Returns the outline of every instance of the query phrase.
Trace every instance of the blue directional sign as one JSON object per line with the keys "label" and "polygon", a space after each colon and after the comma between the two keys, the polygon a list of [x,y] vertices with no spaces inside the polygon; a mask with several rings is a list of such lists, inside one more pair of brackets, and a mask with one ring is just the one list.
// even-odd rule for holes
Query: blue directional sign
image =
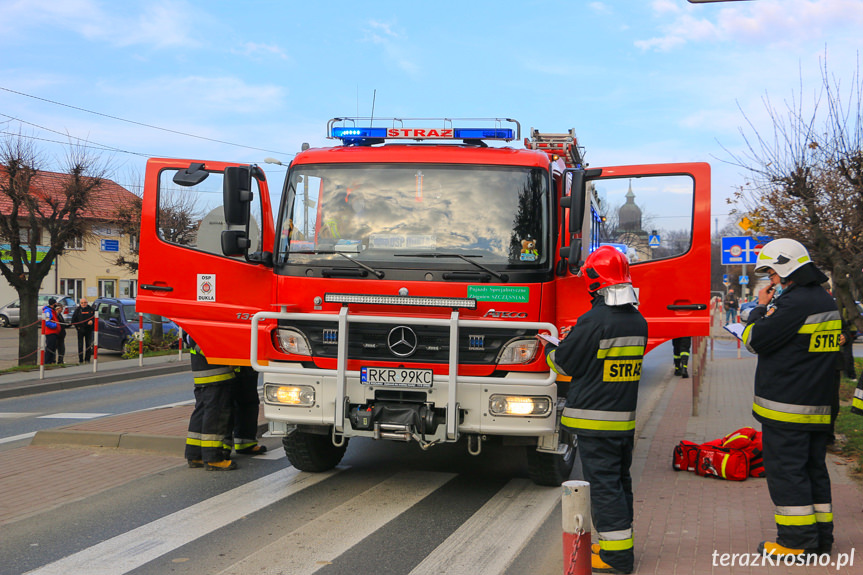
{"label": "blue directional sign", "polygon": [[658,235],[650,235],[649,238],[649,247],[654,249],[660,247],[660,236]]}
{"label": "blue directional sign", "polygon": [[739,284],[742,285],[748,285],[749,281],[749,276],[747,275],[741,275],[743,276],[739,276]]}
{"label": "blue directional sign", "polygon": [[772,238],[765,236],[752,237],[747,236],[743,237],[721,237],[721,265],[744,265],[755,264],[757,256],[764,244],[772,240]]}
{"label": "blue directional sign", "polygon": [[115,240],[101,239],[101,251],[112,252],[119,252],[119,240]]}

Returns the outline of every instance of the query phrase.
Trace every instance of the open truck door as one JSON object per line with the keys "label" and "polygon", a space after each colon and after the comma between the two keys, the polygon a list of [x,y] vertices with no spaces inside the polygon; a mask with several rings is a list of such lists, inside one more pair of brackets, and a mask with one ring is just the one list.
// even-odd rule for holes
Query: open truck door
{"label": "open truck door", "polygon": [[[610,244],[625,253],[630,261],[633,284],[639,294],[639,309],[649,323],[648,350],[671,338],[709,334],[709,317],[711,251],[710,230],[710,167],[706,162],[608,167],[584,170],[566,170],[565,185],[572,190],[562,201],[563,230],[560,254],[567,259],[557,272],[562,275],[556,291],[558,318],[572,322],[591,306],[583,278],[577,277],[578,269],[590,252],[601,245]],[[570,229],[581,231],[571,235]]]}
{"label": "open truck door", "polygon": [[[262,170],[256,166],[172,159],[149,159],[147,166],[141,218],[138,311],[158,314],[172,319],[194,338],[212,363],[249,366],[251,318],[258,311],[272,311],[272,249],[274,245],[274,226],[266,179]],[[232,350],[217,353],[207,350]]]}

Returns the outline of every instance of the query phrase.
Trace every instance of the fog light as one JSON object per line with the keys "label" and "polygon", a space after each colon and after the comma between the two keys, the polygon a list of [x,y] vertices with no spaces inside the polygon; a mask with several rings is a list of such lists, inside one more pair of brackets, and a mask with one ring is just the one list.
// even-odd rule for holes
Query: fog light
{"label": "fog light", "polygon": [[306,407],[312,407],[315,403],[315,391],[314,387],[305,385],[293,386],[265,385],[265,398],[268,403],[275,403]]}
{"label": "fog light", "polygon": [[518,339],[507,343],[500,352],[498,359],[498,364],[526,364],[533,361],[540,346],[539,341],[534,338],[530,339]]}
{"label": "fog light", "polygon": [[525,396],[491,395],[489,403],[489,409],[492,415],[501,416],[547,416],[551,410],[551,398],[544,396],[539,397]]}

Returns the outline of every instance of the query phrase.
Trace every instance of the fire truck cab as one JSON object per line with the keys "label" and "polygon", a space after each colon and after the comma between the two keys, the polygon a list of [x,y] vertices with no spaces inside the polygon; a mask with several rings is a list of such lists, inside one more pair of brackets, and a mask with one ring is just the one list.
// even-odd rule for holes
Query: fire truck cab
{"label": "fire truck cab", "polygon": [[530,477],[539,484],[558,485],[570,475],[577,441],[558,426],[568,384],[548,369],[537,333],[556,335],[590,307],[590,297],[577,271],[587,254],[601,244],[612,244],[628,255],[641,310],[649,324],[649,349],[673,337],[707,334],[709,323],[709,165],[698,163],[586,168],[574,132],[547,135],[533,130],[521,148],[521,125],[511,119],[461,120],[338,118],[329,121],[326,134],[341,145],[300,151],[288,167],[278,206],[271,203],[266,178],[260,166],[172,159],[150,159],[147,168],[141,226],[138,309],[172,318],[197,341],[211,363],[251,366],[263,373],[264,411],[272,434],[282,436],[287,456],[297,469],[322,472],[339,464],[351,437],[415,442],[423,449],[460,440],[475,455],[486,441],[497,441],[526,450]]}

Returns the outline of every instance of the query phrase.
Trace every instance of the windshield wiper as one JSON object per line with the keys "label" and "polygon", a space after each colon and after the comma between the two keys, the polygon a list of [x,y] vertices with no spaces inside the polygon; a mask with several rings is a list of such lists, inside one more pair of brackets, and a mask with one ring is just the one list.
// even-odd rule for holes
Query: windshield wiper
{"label": "windshield wiper", "polygon": [[[481,264],[470,259],[470,257],[461,254],[453,253],[447,253],[431,252],[429,253],[413,253],[407,254],[397,253],[393,255],[396,257],[418,257],[441,258],[458,258],[468,263],[498,279],[501,283],[507,283],[509,278],[507,274],[502,274],[491,269]],[[480,256],[472,256],[475,257],[482,257]]]}
{"label": "windshield wiper", "polygon": [[372,273],[379,279],[383,279],[384,275],[385,275],[383,271],[376,270],[373,268],[363,263],[352,258],[345,253],[341,252],[334,252],[341,256],[350,261],[356,265]]}
{"label": "windshield wiper", "polygon": [[336,254],[343,257],[358,266],[374,274],[377,278],[381,279],[385,276],[384,272],[375,269],[367,265],[352,258],[348,255],[346,253],[332,250],[299,250],[293,251],[293,250],[287,253],[290,254],[302,254],[307,255],[312,254],[317,255],[321,254],[328,255]]}

